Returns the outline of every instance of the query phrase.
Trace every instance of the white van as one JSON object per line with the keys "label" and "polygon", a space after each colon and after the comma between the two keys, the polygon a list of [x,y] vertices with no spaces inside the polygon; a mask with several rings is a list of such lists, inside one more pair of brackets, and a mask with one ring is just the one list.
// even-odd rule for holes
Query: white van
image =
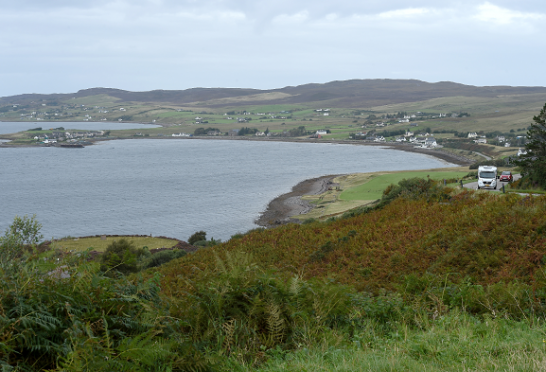
{"label": "white van", "polygon": [[479,166],[478,171],[478,189],[485,188],[490,188],[497,189],[497,167],[493,166]]}

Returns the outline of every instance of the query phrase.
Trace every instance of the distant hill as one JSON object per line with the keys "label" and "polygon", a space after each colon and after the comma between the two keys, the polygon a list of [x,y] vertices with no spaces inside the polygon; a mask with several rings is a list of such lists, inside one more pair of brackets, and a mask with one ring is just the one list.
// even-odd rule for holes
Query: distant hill
{"label": "distant hill", "polygon": [[502,95],[514,95],[546,93],[546,87],[521,87],[501,86],[479,87],[449,82],[430,83],[417,80],[367,79],[359,80],[335,81],[323,84],[311,84],[268,90],[228,88],[194,88],[183,90],[156,90],[144,92],[133,92],[109,88],[94,88],[81,90],[76,93],[66,94],[26,94],[0,98],[0,104],[23,104],[40,101],[51,102],[61,102],[74,98],[81,98],[100,95],[107,95],[123,102],[132,102],[215,107],[261,104],[303,104],[350,108],[363,107],[372,107],[382,105],[421,101],[435,98],[461,96],[470,97],[494,97]]}

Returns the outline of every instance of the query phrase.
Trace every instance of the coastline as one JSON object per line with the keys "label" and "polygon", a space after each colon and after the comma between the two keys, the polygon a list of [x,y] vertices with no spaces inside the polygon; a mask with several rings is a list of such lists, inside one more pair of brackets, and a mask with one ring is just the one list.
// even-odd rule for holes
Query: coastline
{"label": "coastline", "polygon": [[333,185],[332,180],[339,175],[327,175],[302,181],[293,187],[291,191],[275,198],[269,203],[265,211],[261,213],[260,217],[255,220],[256,225],[268,228],[281,225],[292,222],[301,222],[291,217],[297,215],[305,214],[314,208],[310,203],[300,198],[305,195],[318,195],[326,192],[331,185]]}
{"label": "coastline", "polygon": [[[455,164],[460,166],[469,165],[474,162],[470,159],[437,149],[431,149],[415,147],[409,144],[389,143],[380,143],[352,140],[322,140],[302,138],[250,138],[246,137],[240,138],[215,136],[213,137],[204,136],[202,137],[181,138],[163,137],[129,138],[103,138],[89,140],[90,144],[84,146],[90,146],[97,142],[132,139],[141,140],[159,139],[162,140],[192,140],[196,139],[205,140],[254,141],[273,142],[310,143],[326,143],[350,145],[369,146],[373,146],[409,152],[419,153],[436,157],[449,163]],[[10,142],[0,142],[0,148],[44,147],[60,147],[60,145],[40,144],[10,144]],[[7,138],[2,138],[0,135],[0,139],[9,139]]]}
{"label": "coastline", "polygon": [[[370,173],[340,174],[336,175],[327,175],[305,180],[294,186],[290,192],[281,195],[273,199],[268,205],[265,211],[254,221],[257,225],[267,228],[283,225],[289,223],[301,223],[305,218],[296,218],[294,217],[308,214],[317,206],[302,197],[306,196],[320,195],[341,185],[335,179],[342,176],[359,175],[369,174],[373,177],[378,174],[383,174],[386,172],[372,172]],[[435,169],[424,169],[420,171],[427,171],[434,172]],[[440,170],[447,170],[453,168],[440,168]],[[390,173],[407,172],[405,171],[395,171]]]}

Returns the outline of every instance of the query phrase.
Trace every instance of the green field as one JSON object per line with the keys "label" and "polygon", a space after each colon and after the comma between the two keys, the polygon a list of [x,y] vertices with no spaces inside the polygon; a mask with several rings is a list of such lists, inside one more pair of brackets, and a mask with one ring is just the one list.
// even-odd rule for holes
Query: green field
{"label": "green field", "polygon": [[[81,238],[67,238],[55,241],[52,246],[58,249],[77,252],[84,251],[89,248],[99,252],[104,252],[109,244],[116,240],[123,238],[121,237],[113,237],[107,236],[105,240],[103,240],[99,237]],[[134,244],[137,248],[148,247],[148,249],[165,248],[170,248],[176,245],[178,242],[177,240],[149,237],[126,237],[126,239]]]}
{"label": "green field", "polygon": [[342,192],[339,198],[346,201],[353,200],[376,200],[381,198],[385,189],[391,184],[396,184],[402,180],[415,177],[424,178],[430,177],[431,179],[440,180],[445,179],[462,178],[468,174],[468,170],[454,171],[438,171],[428,170],[426,171],[411,171],[394,173],[382,174],[377,175],[367,182],[363,184],[346,190]]}

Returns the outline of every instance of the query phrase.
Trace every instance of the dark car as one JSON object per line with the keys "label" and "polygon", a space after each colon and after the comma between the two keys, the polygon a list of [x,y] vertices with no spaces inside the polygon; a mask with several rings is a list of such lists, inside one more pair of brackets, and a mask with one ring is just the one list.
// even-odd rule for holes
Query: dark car
{"label": "dark car", "polygon": [[500,176],[498,181],[511,182],[513,181],[513,177],[511,171],[503,171]]}

